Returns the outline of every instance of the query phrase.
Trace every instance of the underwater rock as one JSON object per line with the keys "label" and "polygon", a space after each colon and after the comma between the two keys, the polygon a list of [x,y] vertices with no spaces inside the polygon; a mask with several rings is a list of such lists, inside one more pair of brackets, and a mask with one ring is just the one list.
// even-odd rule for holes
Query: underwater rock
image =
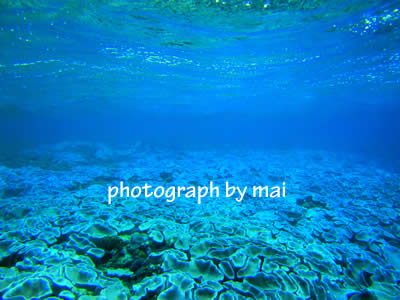
{"label": "underwater rock", "polygon": [[81,232],[88,234],[90,238],[99,239],[103,239],[107,237],[117,236],[117,232],[112,228],[104,224],[98,223],[89,226]]}
{"label": "underwater rock", "polygon": [[380,282],[373,282],[367,289],[376,295],[376,299],[397,299],[400,294],[400,287],[395,283],[392,284]]}
{"label": "underwater rock", "polygon": [[41,271],[45,269],[45,267],[40,265],[35,264],[30,258],[26,257],[25,256],[24,260],[16,263],[15,266],[20,272],[29,272],[33,273]]}
{"label": "underwater rock", "polygon": [[58,264],[53,266],[49,266],[46,270],[41,272],[40,274],[48,278],[51,278],[53,285],[57,287],[57,290],[62,289],[68,290],[72,290],[74,287],[73,283],[69,280],[65,278],[65,274],[63,264]]}
{"label": "underwater rock", "polygon": [[3,299],[13,299],[22,297],[23,299],[42,298],[48,296],[52,294],[51,282],[45,278],[31,278],[22,281],[15,286],[10,288],[6,292],[3,296]]}
{"label": "underwater rock", "polygon": [[5,214],[3,211],[4,217],[2,217],[6,220],[16,219],[20,219],[25,217],[29,215],[29,214],[33,212],[33,209],[29,207],[25,207],[21,205],[22,206],[15,207],[14,206],[12,210],[8,209],[7,209]]}
{"label": "underwater rock", "polygon": [[151,221],[143,222],[141,223],[138,228],[140,232],[141,231],[146,231],[152,228],[156,222],[158,220],[149,220]]}
{"label": "underwater rock", "polygon": [[62,291],[58,294],[59,298],[67,300],[74,300],[76,298],[74,294],[70,291],[68,290],[64,290]]}
{"label": "underwater rock", "polygon": [[60,237],[60,232],[61,234],[60,228],[49,227],[45,229],[47,230],[39,234],[38,239],[40,239],[46,242],[48,245],[56,243],[59,237]]}
{"label": "underwater rock", "polygon": [[97,248],[90,248],[87,252],[87,254],[91,257],[96,260],[99,260],[104,256],[105,252],[103,249]]}
{"label": "underwater rock", "polygon": [[312,269],[318,272],[326,274],[330,274],[333,278],[336,278],[340,271],[339,269],[338,271],[337,265],[328,261],[325,260],[325,261],[313,258],[308,258],[307,261],[312,267]]}
{"label": "underwater rock", "polygon": [[164,182],[169,183],[173,181],[174,180],[172,171],[171,173],[167,172],[161,172],[160,175],[160,177]]}
{"label": "underwater rock", "polygon": [[233,267],[238,268],[238,269],[244,267],[245,264],[247,260],[247,256],[244,250],[242,249],[240,249],[240,250],[233,254],[230,259],[233,265]]}
{"label": "underwater rock", "polygon": [[298,199],[296,200],[296,204],[304,207],[309,209],[316,208],[326,208],[327,206],[327,204],[316,200],[313,200],[313,196],[309,195],[302,199]]}
{"label": "underwater rock", "polygon": [[276,264],[289,267],[293,267],[297,265],[300,261],[300,258],[290,253],[285,253],[287,254],[280,254],[282,255],[272,257],[267,260],[270,262],[272,262]]}
{"label": "underwater rock", "polygon": [[96,286],[99,284],[96,282],[97,274],[93,269],[87,267],[86,265],[79,264],[75,266],[66,266],[64,267],[65,277],[73,283],[79,285],[89,285]]}
{"label": "underwater rock", "polygon": [[267,275],[263,273],[257,273],[256,275],[248,277],[245,278],[245,282],[248,282],[249,284],[261,289],[266,290],[278,290],[283,288],[282,284],[282,280],[279,278],[280,277]]}
{"label": "underwater rock", "polygon": [[140,282],[132,285],[132,291],[135,297],[135,298],[139,299],[143,297],[150,297],[150,295],[155,294],[160,294],[165,288],[166,278],[163,276],[152,276],[146,278]]}
{"label": "underwater rock", "polygon": [[106,297],[102,296],[94,296],[88,295],[84,295],[82,296],[81,296],[77,299],[80,300],[109,300]]}
{"label": "underwater rock", "polygon": [[190,238],[192,237],[188,236],[184,235],[185,236],[181,236],[175,241],[174,246],[175,248],[179,250],[183,250],[185,251],[190,249]]}
{"label": "underwater rock", "polygon": [[242,300],[245,299],[244,297],[240,296],[241,295],[232,290],[227,290],[220,294],[220,300],[234,300],[238,299]]}
{"label": "underwater rock", "polygon": [[207,256],[211,258],[215,258],[221,260],[231,257],[231,255],[237,251],[239,249],[236,247],[226,247],[228,248],[220,249],[210,250]]}
{"label": "underwater rock", "polygon": [[0,294],[5,291],[8,287],[10,283],[14,282],[21,279],[21,276],[18,270],[14,267],[10,268],[0,267],[0,279],[1,277],[0,286]]}
{"label": "underwater rock", "polygon": [[3,189],[2,197],[5,198],[19,197],[24,195],[29,189],[28,187],[23,186],[21,187],[8,187]]}
{"label": "underwater rock", "polygon": [[221,271],[227,278],[231,280],[235,279],[235,272],[233,268],[228,260],[224,261],[222,261],[218,266]]}
{"label": "underwater rock", "polygon": [[287,221],[290,225],[295,226],[296,226],[298,222],[302,219],[303,215],[302,213],[295,211],[284,210],[283,212],[287,217]]}
{"label": "underwater rock", "polygon": [[168,289],[164,290],[157,298],[159,300],[168,300],[172,299],[177,300],[183,300],[187,299],[187,298],[183,292],[176,286],[175,285],[171,285]]}
{"label": "underwater rock", "polygon": [[84,253],[88,251],[88,250],[97,247],[85,237],[80,236],[76,234],[71,234],[68,238],[68,240],[66,244],[65,243],[66,248],[70,248],[75,250],[78,253]]}
{"label": "underwater rock", "polygon": [[198,260],[190,261],[189,273],[195,278],[200,276],[207,280],[216,281],[220,281],[224,279],[224,278],[223,274],[219,271],[212,261],[210,260],[196,259]]}
{"label": "underwater rock", "polygon": [[295,274],[291,275],[291,276],[296,283],[299,288],[298,287],[297,294],[298,296],[304,298],[308,298],[311,296],[312,290],[312,286],[307,279],[303,279],[302,277]]}
{"label": "underwater rock", "polygon": [[196,283],[192,277],[189,275],[191,274],[178,272],[176,273],[168,273],[167,275],[168,281],[178,287],[181,291],[185,293],[189,292],[195,287]]}
{"label": "underwater rock", "polygon": [[108,300],[127,300],[129,292],[127,288],[124,287],[122,283],[118,283],[120,284],[116,284],[108,286],[104,289],[103,288],[100,294],[100,297],[103,297]]}
{"label": "underwater rock", "polygon": [[189,268],[189,263],[180,259],[176,255],[172,253],[168,253],[164,259],[164,261],[162,265],[163,270],[166,271],[177,271],[188,272]]}
{"label": "underwater rock", "polygon": [[209,287],[203,287],[195,290],[194,295],[194,299],[197,300],[210,300],[217,299],[217,291],[216,291]]}
{"label": "underwater rock", "polygon": [[365,272],[372,273],[370,274],[375,274],[379,269],[378,265],[375,263],[370,261],[370,260],[358,258],[352,258],[348,260],[348,266],[346,270],[348,274],[352,277],[356,279],[362,274]]}
{"label": "underwater rock", "polygon": [[203,240],[193,246],[190,250],[192,258],[193,257],[201,257],[207,254],[211,247],[212,248],[215,244],[211,241],[207,240]]}
{"label": "underwater rock", "polygon": [[167,249],[162,251],[158,253],[154,253],[154,252],[150,254],[150,258],[157,260],[167,261],[172,258],[175,259],[177,259],[183,261],[188,261],[188,258],[185,252],[180,251],[172,248],[173,249]]}
{"label": "underwater rock", "polygon": [[383,249],[386,260],[388,261],[391,266],[397,270],[400,270],[400,249],[392,246],[390,245],[385,245]]}
{"label": "underwater rock", "polygon": [[261,260],[255,257],[249,257],[247,261],[245,266],[237,272],[238,279],[239,278],[253,276],[258,273],[261,267]]}
{"label": "underwater rock", "polygon": [[131,277],[135,274],[133,272],[128,269],[113,269],[107,268],[105,271],[106,275],[110,276],[111,277],[121,277],[119,278],[126,277]]}
{"label": "underwater rock", "polygon": [[155,243],[160,244],[164,242],[164,237],[161,232],[154,230],[149,234],[149,236]]}
{"label": "underwater rock", "polygon": [[280,266],[277,264],[273,262],[269,262],[265,261],[262,266],[262,271],[266,273],[271,273],[275,271],[280,269]]}
{"label": "underwater rock", "polygon": [[311,187],[310,185],[309,191],[315,193],[320,193],[322,190],[322,188],[316,185],[312,185]]}
{"label": "underwater rock", "polygon": [[[240,299],[249,299],[247,298],[254,299],[260,299],[267,300],[266,295],[264,295],[262,290],[253,286],[246,282],[232,281],[227,281],[223,283],[225,287],[232,291],[235,291],[241,295],[237,298]],[[246,298],[242,296],[246,294]]]}
{"label": "underwater rock", "polygon": [[200,259],[191,260],[190,262],[186,262],[178,259],[172,255],[168,255],[162,264],[162,268],[167,271],[178,271],[190,273],[192,277],[197,278],[202,277],[207,280],[218,281],[223,280],[224,276],[217,268],[212,261],[208,260]]}
{"label": "underwater rock", "polygon": [[298,290],[298,287],[296,283],[292,277],[291,278],[291,274],[285,271],[281,270],[277,270],[277,271],[273,273],[276,274],[282,281],[282,285],[284,286],[284,290],[285,292],[294,293]]}
{"label": "underwater rock", "polygon": [[347,295],[347,299],[352,300],[378,300],[378,298],[374,294],[369,291],[363,291],[365,292],[360,292],[350,293]]}

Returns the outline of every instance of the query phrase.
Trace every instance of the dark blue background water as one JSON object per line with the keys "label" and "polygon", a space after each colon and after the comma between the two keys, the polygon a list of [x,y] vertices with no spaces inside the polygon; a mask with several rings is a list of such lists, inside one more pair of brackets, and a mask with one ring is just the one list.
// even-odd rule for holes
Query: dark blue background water
{"label": "dark blue background water", "polygon": [[[0,38],[4,47],[0,56],[1,76],[0,90],[2,101],[0,108],[2,124],[0,131],[4,151],[13,151],[37,144],[50,143],[66,140],[90,140],[120,144],[134,144],[138,140],[158,146],[189,147],[217,147],[229,145],[233,147],[301,148],[356,152],[378,160],[387,166],[399,168],[400,139],[399,104],[399,15],[395,12],[396,2],[378,3],[369,7],[321,19],[313,17],[317,12],[293,12],[287,16],[282,12],[268,16],[252,10],[246,13],[259,23],[232,27],[223,15],[217,24],[205,25],[196,19],[186,21],[184,16],[176,17],[158,12],[136,11],[142,18],[130,18],[128,12],[102,7],[76,15],[60,13],[60,7],[45,9],[42,15],[35,9],[3,9]],[[277,20],[294,19],[276,29],[259,24],[276,24]],[[232,23],[240,23],[241,18],[232,13]],[[20,63],[32,63],[24,66],[16,65]],[[81,18],[86,14],[90,21]],[[154,28],[145,22],[153,22]]]}

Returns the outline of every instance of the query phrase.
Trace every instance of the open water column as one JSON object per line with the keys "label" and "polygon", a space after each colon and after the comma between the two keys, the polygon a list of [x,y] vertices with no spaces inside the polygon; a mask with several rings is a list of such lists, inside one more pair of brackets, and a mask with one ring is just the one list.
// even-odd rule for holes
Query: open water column
{"label": "open water column", "polygon": [[64,299],[68,300],[181,299],[274,299],[278,300],[303,299],[400,299],[400,1],[386,0],[0,0],[0,299]]}

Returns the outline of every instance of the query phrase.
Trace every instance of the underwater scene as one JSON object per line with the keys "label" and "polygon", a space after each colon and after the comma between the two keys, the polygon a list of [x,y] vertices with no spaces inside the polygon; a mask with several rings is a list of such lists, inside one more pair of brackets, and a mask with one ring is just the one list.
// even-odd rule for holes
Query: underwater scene
{"label": "underwater scene", "polygon": [[222,300],[267,299],[400,299],[400,1],[376,0],[0,0],[0,299],[79,299],[83,300],[166,299]]}

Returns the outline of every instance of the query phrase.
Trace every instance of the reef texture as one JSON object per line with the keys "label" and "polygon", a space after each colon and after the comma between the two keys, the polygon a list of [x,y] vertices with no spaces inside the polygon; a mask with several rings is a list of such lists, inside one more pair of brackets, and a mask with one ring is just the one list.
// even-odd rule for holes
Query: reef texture
{"label": "reef texture", "polygon": [[[8,159],[0,168],[0,233],[0,298],[5,299],[288,299],[399,299],[400,259],[399,176],[355,157],[331,153],[303,151],[270,152],[258,151],[161,151],[138,145],[125,150],[113,150],[101,145],[78,143],[66,143],[27,152],[23,158]],[[113,199],[112,205],[107,205],[107,187],[122,180],[132,185],[207,185],[210,180],[223,187],[225,180],[238,185],[265,185],[286,182],[287,197],[277,199],[247,197],[240,203],[224,198],[203,199],[201,206],[194,200],[181,198],[169,203],[162,199]]]}

